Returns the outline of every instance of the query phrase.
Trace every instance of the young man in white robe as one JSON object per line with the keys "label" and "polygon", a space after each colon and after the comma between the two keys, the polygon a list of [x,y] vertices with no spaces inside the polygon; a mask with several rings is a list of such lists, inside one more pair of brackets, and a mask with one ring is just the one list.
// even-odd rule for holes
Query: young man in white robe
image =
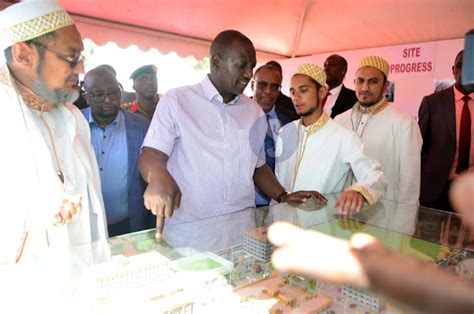
{"label": "young man in white robe", "polygon": [[[56,1],[26,1],[12,5],[0,12],[0,95],[2,107],[0,118],[0,141],[3,152],[0,167],[0,216],[0,265],[25,264],[37,265],[42,256],[47,256],[54,251],[106,238],[107,234],[97,164],[91,144],[89,127],[82,114],[72,103],[79,96],[78,75],[84,71],[82,53],[83,45],[80,35],[71,18]],[[55,259],[51,267],[66,267],[66,262]]]}
{"label": "young man in white robe", "polygon": [[390,67],[386,60],[377,56],[368,56],[361,60],[354,81],[356,94],[358,101],[353,108],[338,116],[335,120],[348,129],[356,132],[364,143],[364,150],[366,154],[379,162],[388,181],[388,186],[384,198],[403,203],[417,205],[420,191],[420,175],[422,139],[419,127],[415,119],[406,113],[389,104],[384,95],[389,86],[387,79]]}
{"label": "young man in white robe", "polygon": [[[287,191],[304,190],[314,190],[324,194],[343,191],[341,197],[332,205],[344,214],[361,210],[364,203],[374,204],[385,193],[386,181],[378,163],[365,155],[363,151],[363,144],[355,133],[342,127],[329,118],[321,106],[321,101],[327,93],[327,89],[325,85],[326,77],[324,70],[313,64],[301,64],[291,79],[290,96],[301,119],[285,125],[280,132],[276,150],[276,174],[277,178]],[[346,188],[345,184],[351,170],[356,179],[356,183]]]}

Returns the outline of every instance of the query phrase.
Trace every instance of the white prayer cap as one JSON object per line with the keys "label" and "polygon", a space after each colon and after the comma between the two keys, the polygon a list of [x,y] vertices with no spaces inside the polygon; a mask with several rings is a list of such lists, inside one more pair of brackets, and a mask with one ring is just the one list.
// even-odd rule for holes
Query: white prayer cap
{"label": "white prayer cap", "polygon": [[0,50],[3,50],[18,42],[22,42],[30,40],[52,32],[66,26],[75,25],[72,19],[58,2],[54,0],[25,0],[25,1],[12,5],[0,12]]}

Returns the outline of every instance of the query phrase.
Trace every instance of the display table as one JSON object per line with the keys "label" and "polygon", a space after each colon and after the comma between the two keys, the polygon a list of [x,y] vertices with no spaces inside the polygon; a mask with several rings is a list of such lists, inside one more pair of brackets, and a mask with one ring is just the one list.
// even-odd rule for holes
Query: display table
{"label": "display table", "polygon": [[[10,291],[5,292],[13,305],[26,300],[37,309],[44,307],[51,312],[61,312],[68,306],[68,312],[121,313],[128,311],[147,313],[169,312],[174,313],[220,313],[224,311],[234,313],[282,313],[290,310],[311,313],[317,310],[332,313],[398,312],[400,307],[374,294],[348,286],[339,286],[323,282],[315,278],[306,278],[292,274],[277,274],[270,263],[271,247],[266,238],[265,227],[276,221],[286,221],[347,240],[355,232],[364,232],[373,235],[389,248],[457,272],[464,277],[473,277],[473,250],[469,250],[470,230],[460,223],[459,216],[435,210],[383,200],[357,214],[342,217],[332,206],[339,195],[328,195],[328,205],[321,208],[309,203],[297,208],[282,203],[267,208],[247,209],[236,213],[178,225],[166,225],[162,239],[158,244],[154,238],[155,230],[143,231],[71,248],[66,251],[57,251],[39,260],[36,267],[25,269],[14,267],[3,273],[12,278],[20,278]],[[309,249],[318,250],[317,243]]]}

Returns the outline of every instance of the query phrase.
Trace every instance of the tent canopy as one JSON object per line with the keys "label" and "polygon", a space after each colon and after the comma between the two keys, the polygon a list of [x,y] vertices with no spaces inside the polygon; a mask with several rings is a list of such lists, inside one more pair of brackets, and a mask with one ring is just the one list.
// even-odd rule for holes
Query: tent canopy
{"label": "tent canopy", "polygon": [[[60,0],[66,9],[78,18],[83,36],[90,38],[98,44],[113,41],[123,47],[134,43],[143,49],[156,48],[163,52],[175,51],[181,55],[193,55],[198,58],[206,56],[211,42],[217,33],[226,29],[237,29],[249,37],[263,58],[282,58],[309,55],[319,53],[457,38],[463,37],[468,30],[474,26],[474,0],[387,0],[383,1],[369,0],[250,0],[229,1],[225,0],[144,0],[126,1],[104,0]],[[97,30],[100,25],[108,27]]]}
{"label": "tent canopy", "polygon": [[226,29],[237,29],[249,37],[253,42],[258,52],[259,60],[273,58],[278,59],[329,52],[458,38],[463,37],[468,30],[474,27],[474,0],[357,0],[240,0],[236,1],[220,0],[143,0],[127,1],[105,0],[60,0],[64,7],[73,15],[84,38],[89,38],[99,45],[112,41],[125,48],[134,43],[144,50],[156,48],[163,52],[175,51],[182,56],[193,55],[197,58],[202,58],[208,54],[210,43],[217,33]]}

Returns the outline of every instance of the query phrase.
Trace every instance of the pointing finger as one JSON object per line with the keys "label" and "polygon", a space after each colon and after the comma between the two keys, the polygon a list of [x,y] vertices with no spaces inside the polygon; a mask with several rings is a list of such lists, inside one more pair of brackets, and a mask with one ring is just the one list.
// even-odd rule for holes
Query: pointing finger
{"label": "pointing finger", "polygon": [[156,222],[156,229],[155,238],[157,241],[161,240],[163,231],[164,223],[165,219],[162,214],[158,213],[157,215]]}

